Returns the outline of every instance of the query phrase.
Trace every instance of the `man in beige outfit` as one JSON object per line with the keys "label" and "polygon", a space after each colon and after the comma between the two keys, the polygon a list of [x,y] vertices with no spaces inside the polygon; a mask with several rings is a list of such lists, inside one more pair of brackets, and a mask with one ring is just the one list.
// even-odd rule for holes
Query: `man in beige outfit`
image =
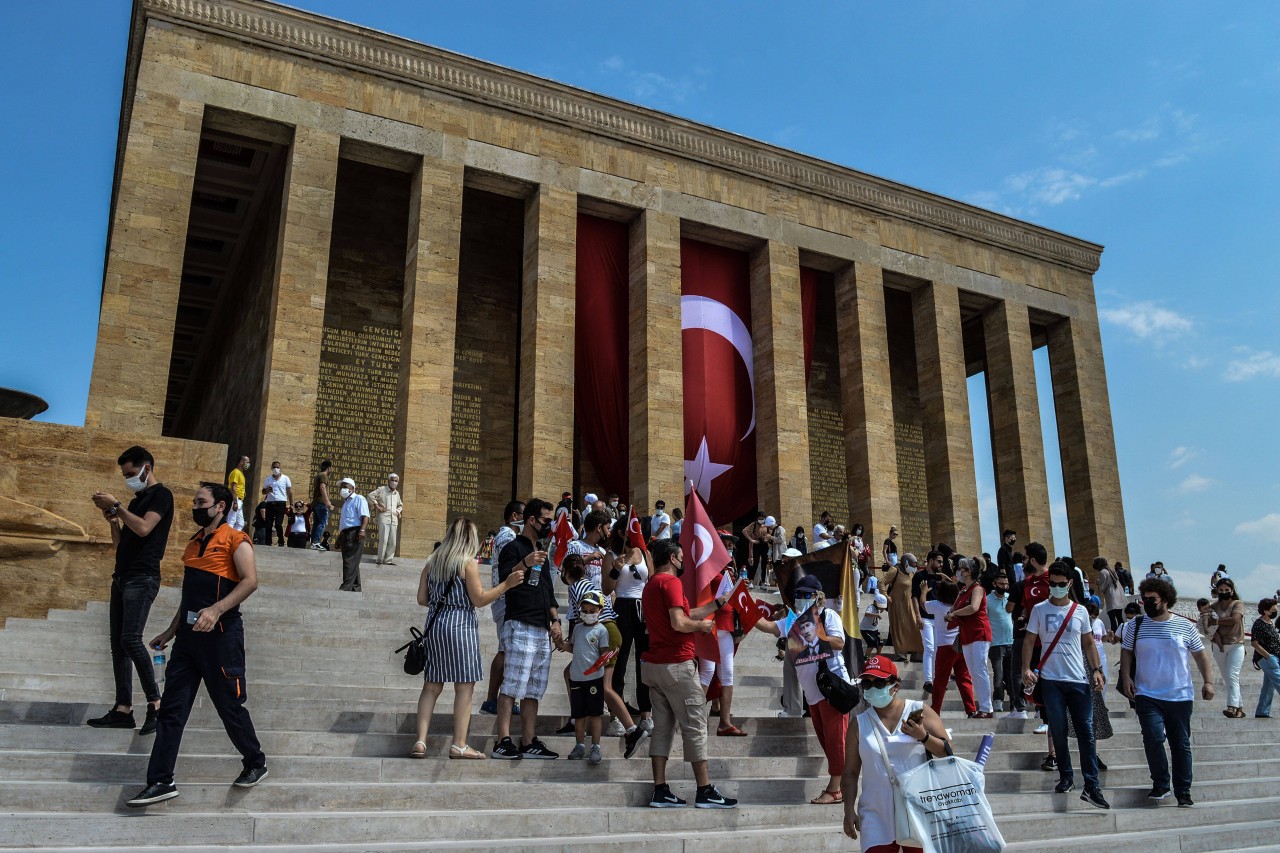
{"label": "man in beige outfit", "polygon": [[387,483],[370,493],[367,498],[377,523],[379,535],[377,565],[395,565],[394,558],[398,541],[398,527],[403,508],[402,496],[398,490],[399,476],[392,472],[388,477]]}

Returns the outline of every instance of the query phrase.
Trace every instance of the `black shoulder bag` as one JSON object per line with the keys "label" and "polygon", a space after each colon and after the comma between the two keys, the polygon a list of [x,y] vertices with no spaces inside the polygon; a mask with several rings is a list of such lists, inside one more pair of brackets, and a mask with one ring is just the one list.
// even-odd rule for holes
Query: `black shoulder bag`
{"label": "black shoulder bag", "polygon": [[[1141,626],[1144,620],[1144,616],[1140,615],[1135,617],[1134,622],[1134,646],[1131,656],[1130,680],[1136,695],[1136,677],[1138,660],[1136,655],[1137,647]],[[1134,699],[1129,699],[1128,703],[1131,709],[1136,709],[1136,698]]]}
{"label": "black shoulder bag", "polygon": [[828,668],[826,660],[822,659],[818,663],[819,669],[816,680],[819,691],[838,713],[847,714],[853,710],[861,699],[861,692],[859,687],[848,682],[834,673]]}
{"label": "black shoulder bag", "polygon": [[[410,631],[412,638],[409,642],[395,650],[393,654],[405,653],[405,659],[403,665],[404,673],[411,675],[421,675],[425,669],[426,657],[424,643],[425,635],[416,628],[411,626]],[[426,633],[429,634],[442,609],[452,587],[457,578],[456,573],[448,582],[426,626]]]}

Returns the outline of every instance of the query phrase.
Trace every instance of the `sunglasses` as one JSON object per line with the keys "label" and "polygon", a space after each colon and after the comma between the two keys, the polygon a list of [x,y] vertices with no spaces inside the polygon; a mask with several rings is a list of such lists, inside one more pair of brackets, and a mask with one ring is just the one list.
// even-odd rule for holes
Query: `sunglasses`
{"label": "sunglasses", "polygon": [[629,567],[634,580],[639,581],[643,579],[640,573],[637,565],[630,565]]}
{"label": "sunglasses", "polygon": [[859,681],[863,690],[874,689],[879,689],[888,687],[892,683],[886,678],[870,678],[864,677]]}

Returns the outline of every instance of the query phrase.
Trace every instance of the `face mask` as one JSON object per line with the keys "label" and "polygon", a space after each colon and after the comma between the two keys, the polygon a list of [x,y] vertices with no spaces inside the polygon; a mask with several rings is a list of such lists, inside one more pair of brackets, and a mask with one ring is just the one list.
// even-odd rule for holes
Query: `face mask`
{"label": "face mask", "polygon": [[340,489],[340,496],[343,498],[348,498],[351,494],[351,489],[343,487],[345,488]]}
{"label": "face mask", "polygon": [[888,706],[892,702],[893,698],[892,687],[887,686],[879,688],[871,688],[863,691],[863,698],[871,705],[876,708],[883,708]]}
{"label": "face mask", "polygon": [[513,521],[509,523],[511,527],[518,532],[522,531],[524,527],[524,521]]}
{"label": "face mask", "polygon": [[802,613],[808,610],[813,604],[816,598],[812,596],[799,596],[795,598],[796,612]]}
{"label": "face mask", "polygon": [[198,526],[202,528],[209,526],[212,522],[216,514],[213,508],[203,507],[194,507],[192,510],[192,518],[194,523]]}
{"label": "face mask", "polygon": [[616,508],[618,504],[617,501],[613,501],[609,504],[611,508]]}
{"label": "face mask", "polygon": [[145,474],[147,470],[145,466],[136,475],[125,479],[126,487],[135,493],[142,491],[146,486],[146,478]]}
{"label": "face mask", "polygon": [[398,482],[388,482],[388,486],[390,490],[394,491],[398,489]]}
{"label": "face mask", "polygon": [[1052,598],[1062,598],[1066,597],[1070,588],[1070,585],[1059,585],[1051,584],[1049,587]]}
{"label": "face mask", "polygon": [[996,596],[1000,599],[1006,598],[1008,594],[1008,590],[1002,590],[996,589]]}
{"label": "face mask", "polygon": [[1231,593],[1227,592],[1220,592],[1216,595],[1220,601],[1227,601],[1231,599]]}
{"label": "face mask", "polygon": [[251,468],[251,464],[247,462],[243,464],[243,469],[247,471]]}
{"label": "face mask", "polygon": [[272,472],[273,476],[279,477],[281,473],[281,468],[277,467],[273,467]]}
{"label": "face mask", "polygon": [[580,614],[580,618],[583,624],[590,626],[597,624],[599,620],[599,613],[586,613],[584,612]]}
{"label": "face mask", "polygon": [[1146,615],[1153,618],[1157,617],[1160,613],[1160,605],[1155,602],[1149,600],[1145,600],[1143,606]]}

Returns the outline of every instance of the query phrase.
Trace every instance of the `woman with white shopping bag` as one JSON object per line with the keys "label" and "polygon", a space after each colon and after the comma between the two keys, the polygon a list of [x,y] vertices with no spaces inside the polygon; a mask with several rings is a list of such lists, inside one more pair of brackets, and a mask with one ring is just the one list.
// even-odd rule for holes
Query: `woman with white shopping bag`
{"label": "woman with white shopping bag", "polygon": [[[925,764],[932,756],[941,757],[951,754],[950,740],[939,716],[921,701],[906,700],[901,696],[897,666],[884,655],[868,658],[861,674],[862,695],[871,707],[849,720],[843,785],[845,814],[844,831],[851,838],[859,840],[862,853],[898,853],[922,848],[922,844],[914,838],[891,774],[900,775]],[[866,777],[859,800],[859,782],[865,771]],[[899,844],[914,839],[916,844]]]}

